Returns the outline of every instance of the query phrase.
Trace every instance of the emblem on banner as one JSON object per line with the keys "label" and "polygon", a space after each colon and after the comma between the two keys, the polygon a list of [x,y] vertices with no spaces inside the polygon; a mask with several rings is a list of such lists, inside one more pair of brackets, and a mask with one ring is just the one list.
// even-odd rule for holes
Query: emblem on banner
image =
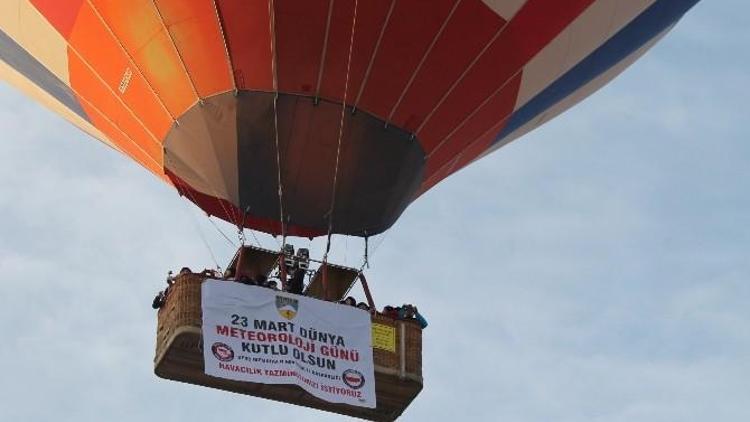
{"label": "emblem on banner", "polygon": [[364,375],[360,372],[356,370],[352,369],[348,369],[343,372],[342,377],[343,382],[352,389],[356,390],[361,388],[365,383],[365,379]]}
{"label": "emblem on banner", "polygon": [[299,307],[298,300],[292,298],[280,296],[276,296],[276,306],[278,311],[281,316],[288,320],[292,320],[296,315]]}
{"label": "emblem on banner", "polygon": [[214,356],[220,361],[225,362],[232,361],[234,357],[234,353],[233,349],[229,346],[221,342],[217,342],[212,345],[211,349]]}

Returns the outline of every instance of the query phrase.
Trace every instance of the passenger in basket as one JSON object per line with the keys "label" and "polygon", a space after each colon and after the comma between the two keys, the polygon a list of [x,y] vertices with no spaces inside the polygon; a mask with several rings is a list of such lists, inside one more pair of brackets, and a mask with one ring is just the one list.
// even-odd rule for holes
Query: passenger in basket
{"label": "passenger in basket", "polygon": [[382,314],[387,317],[393,319],[398,319],[398,310],[395,308],[389,305],[388,305],[383,308],[383,310]]}
{"label": "passenger in basket", "polygon": [[268,283],[267,287],[273,290],[278,290],[277,283],[275,280],[270,280]]}
{"label": "passenger in basket", "polygon": [[297,268],[289,281],[288,286],[288,290],[290,293],[302,295],[304,288],[304,277],[306,273],[303,269]]}
{"label": "passenger in basket", "polygon": [[179,275],[193,274],[190,268],[188,267],[184,267],[180,270]]}
{"label": "passenger in basket", "polygon": [[428,324],[425,318],[421,315],[416,307],[410,304],[405,304],[400,308],[399,315],[399,319],[416,319],[422,329],[427,328]]}
{"label": "passenger in basket", "polygon": [[364,302],[360,302],[355,306],[358,308],[369,312],[370,310],[369,306]]}
{"label": "passenger in basket", "polygon": [[157,309],[161,308],[164,304],[166,299],[164,291],[159,291],[157,295],[155,297],[152,303],[152,307],[153,309]]}
{"label": "passenger in basket", "polygon": [[356,306],[356,301],[353,297],[349,296],[340,302],[341,304],[351,306]]}

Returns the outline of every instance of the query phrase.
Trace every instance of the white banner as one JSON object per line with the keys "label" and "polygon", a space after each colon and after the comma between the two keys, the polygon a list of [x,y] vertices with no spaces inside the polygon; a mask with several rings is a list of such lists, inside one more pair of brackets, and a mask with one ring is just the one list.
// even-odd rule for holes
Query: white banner
{"label": "white banner", "polygon": [[374,369],[371,344],[371,320],[368,312],[352,307],[260,287],[225,281],[207,280],[202,285],[203,334],[205,373],[212,376],[241,381],[270,384],[296,384],[314,396],[327,401],[371,408],[376,407]]}

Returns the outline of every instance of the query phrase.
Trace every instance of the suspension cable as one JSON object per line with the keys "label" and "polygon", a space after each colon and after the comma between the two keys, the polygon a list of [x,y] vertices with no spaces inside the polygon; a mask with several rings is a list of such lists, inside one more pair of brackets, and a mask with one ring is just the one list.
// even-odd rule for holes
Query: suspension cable
{"label": "suspension cable", "polygon": [[369,236],[365,230],[364,242],[365,241],[364,253],[363,262],[363,266],[365,266],[369,269],[369,256],[368,258],[369,252]]}
{"label": "suspension cable", "polygon": [[[195,229],[209,253],[213,262],[218,270],[222,270],[215,255],[202,230],[201,229],[196,217],[192,214],[190,209],[188,205],[184,201],[180,200],[180,202],[185,204],[185,207],[183,209],[188,216]],[[183,196],[182,189],[181,191],[178,186],[177,190],[179,195]],[[187,188],[186,193],[191,197],[193,196]],[[177,183],[175,186],[177,187]],[[210,216],[209,219],[210,222]]]}
{"label": "suspension cable", "polygon": [[[177,187],[178,193],[182,196],[187,196],[190,201],[197,205],[198,203],[195,197],[192,193],[189,187],[181,190],[177,184],[174,185]],[[211,220],[210,215],[206,214],[209,221],[220,234],[223,237],[234,247],[237,247],[222,230]],[[217,201],[222,204],[221,200],[217,197]],[[231,218],[233,218],[228,214],[226,215]],[[224,210],[226,214],[226,209],[224,209]]]}
{"label": "suspension cable", "polygon": [[327,261],[328,254],[330,250],[333,227],[334,210],[336,198],[336,192],[338,176],[338,172],[340,163],[340,154],[343,135],[344,122],[350,75],[351,62],[353,47],[354,37],[356,26],[358,7],[358,0],[355,0],[349,46],[345,81],[344,92],[340,117],[334,173],[330,207],[328,211],[328,226],[326,250],[324,257],[324,262]]}
{"label": "suspension cable", "polygon": [[245,231],[244,233],[244,228],[249,210],[249,206],[243,211],[242,215],[242,219],[237,224],[237,231],[238,239],[240,243],[241,247],[244,247],[246,240]]}
{"label": "suspension cable", "polygon": [[238,246],[223,232],[209,216],[208,220],[221,236],[232,246],[236,248]]}
{"label": "suspension cable", "polygon": [[258,247],[262,247],[262,246],[259,240],[255,234],[254,230],[251,227],[249,230],[251,235],[255,241]]}
{"label": "suspension cable", "polygon": [[276,38],[275,29],[275,13],[274,0],[269,0],[269,27],[271,36],[270,39],[270,45],[272,57],[271,62],[271,68],[273,79],[273,86],[274,94],[273,103],[274,125],[274,137],[276,149],[277,173],[279,208],[282,239],[282,251],[286,243],[286,225],[283,204],[283,189],[281,165],[281,157],[278,127],[278,108],[277,104],[279,95],[278,90],[278,84],[276,60],[276,53],[275,42]]}

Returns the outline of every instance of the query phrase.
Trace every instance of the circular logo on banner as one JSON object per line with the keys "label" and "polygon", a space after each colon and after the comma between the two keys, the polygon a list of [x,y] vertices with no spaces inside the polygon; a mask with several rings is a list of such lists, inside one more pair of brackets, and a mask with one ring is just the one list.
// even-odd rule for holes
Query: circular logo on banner
{"label": "circular logo on banner", "polygon": [[356,370],[352,369],[348,369],[342,373],[342,378],[343,382],[348,386],[353,389],[360,389],[365,383],[365,379],[364,375],[360,372]]}
{"label": "circular logo on banner", "polygon": [[234,352],[231,347],[221,342],[217,342],[212,345],[211,351],[212,350],[214,356],[219,360],[223,362],[227,362],[233,360],[234,356]]}

